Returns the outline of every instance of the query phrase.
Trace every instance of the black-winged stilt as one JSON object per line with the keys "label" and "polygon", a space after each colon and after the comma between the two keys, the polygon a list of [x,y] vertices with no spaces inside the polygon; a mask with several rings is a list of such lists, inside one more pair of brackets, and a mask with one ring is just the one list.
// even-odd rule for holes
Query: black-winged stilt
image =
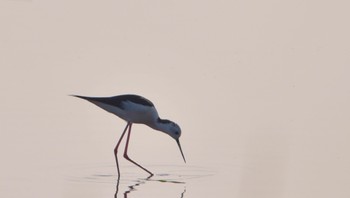
{"label": "black-winged stilt", "polygon": [[119,145],[125,134],[128,128],[128,132],[124,154],[124,158],[136,165],[153,176],[153,173],[148,170],[129,158],[127,153],[131,130],[132,123],[144,124],[154,129],[165,133],[175,139],[179,147],[182,156],[185,162],[186,162],[185,158],[183,154],[182,149],[180,145],[179,139],[181,135],[181,129],[176,123],[169,120],[159,118],[158,113],[155,107],[152,102],[145,98],[141,96],[128,94],[129,95],[122,95],[110,97],[91,97],[75,95],[71,95],[86,100],[111,113],[116,115],[127,122],[127,124],[114,150],[116,162],[118,173],[118,180],[120,177],[120,172],[118,162],[117,154]]}

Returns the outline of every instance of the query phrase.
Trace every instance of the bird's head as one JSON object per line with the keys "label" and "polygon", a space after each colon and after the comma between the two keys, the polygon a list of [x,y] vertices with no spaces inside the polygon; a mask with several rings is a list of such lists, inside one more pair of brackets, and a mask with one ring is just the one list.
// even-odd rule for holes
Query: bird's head
{"label": "bird's head", "polygon": [[170,121],[168,125],[168,129],[167,134],[169,135],[176,140],[177,139],[179,139],[181,135],[181,127],[180,129],[179,125],[174,122]]}
{"label": "bird's head", "polygon": [[181,135],[181,127],[180,129],[179,125],[172,121],[168,120],[158,119],[158,124],[159,122],[161,126],[162,124],[161,130],[170,136],[176,141],[178,145],[183,158],[185,162],[186,162],[179,140],[179,139]]}

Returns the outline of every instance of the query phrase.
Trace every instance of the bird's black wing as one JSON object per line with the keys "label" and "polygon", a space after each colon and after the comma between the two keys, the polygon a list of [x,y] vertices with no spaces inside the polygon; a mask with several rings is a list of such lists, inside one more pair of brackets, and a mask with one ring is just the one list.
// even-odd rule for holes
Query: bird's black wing
{"label": "bird's black wing", "polygon": [[121,95],[110,97],[88,97],[84,96],[74,95],[73,96],[87,100],[91,102],[98,102],[103,103],[123,109],[122,103],[125,102],[129,101],[134,103],[143,105],[147,106],[152,107],[154,106],[152,102],[147,99],[143,97],[138,95],[127,94],[125,95]]}

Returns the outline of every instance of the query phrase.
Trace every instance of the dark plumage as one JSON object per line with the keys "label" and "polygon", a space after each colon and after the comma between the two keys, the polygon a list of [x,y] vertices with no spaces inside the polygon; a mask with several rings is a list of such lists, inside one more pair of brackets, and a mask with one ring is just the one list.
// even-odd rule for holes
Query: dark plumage
{"label": "dark plumage", "polygon": [[127,94],[126,95],[122,95],[110,97],[88,97],[84,96],[74,95],[73,96],[77,97],[91,101],[94,101],[104,103],[113,106],[123,109],[124,109],[122,103],[128,101],[138,104],[140,104],[151,107],[154,107],[154,105],[152,102],[145,98],[137,95]]}

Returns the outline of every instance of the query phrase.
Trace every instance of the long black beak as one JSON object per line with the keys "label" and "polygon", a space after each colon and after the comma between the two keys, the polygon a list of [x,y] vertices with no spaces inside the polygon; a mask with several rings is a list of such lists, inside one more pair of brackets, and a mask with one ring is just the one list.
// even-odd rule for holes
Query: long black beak
{"label": "long black beak", "polygon": [[185,163],[186,163],[186,161],[182,150],[179,140],[180,139],[176,139],[176,141],[178,145],[180,150]]}

